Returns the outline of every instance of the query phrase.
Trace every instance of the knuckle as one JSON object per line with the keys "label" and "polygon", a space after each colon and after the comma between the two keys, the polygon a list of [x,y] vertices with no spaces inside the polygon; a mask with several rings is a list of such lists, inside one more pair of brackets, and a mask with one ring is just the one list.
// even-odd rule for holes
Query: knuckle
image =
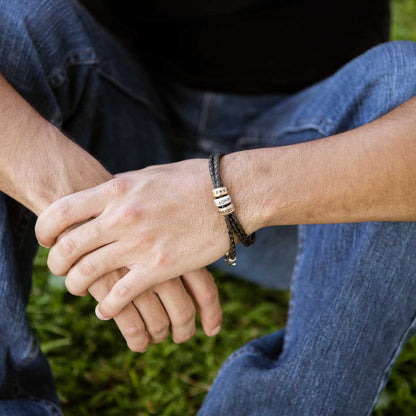
{"label": "knuckle", "polygon": [[128,186],[128,182],[126,179],[120,178],[115,178],[107,182],[106,189],[107,187],[106,191],[110,194],[114,196],[120,196],[127,192]]}
{"label": "knuckle", "polygon": [[144,230],[145,231],[141,231],[137,236],[135,242],[134,240],[134,244],[138,245],[149,244],[153,243],[155,240],[154,234],[150,231]]}
{"label": "knuckle", "polygon": [[53,216],[56,220],[58,224],[63,224],[67,222],[69,218],[69,212],[70,206],[68,202],[64,200],[60,200],[56,202],[56,206],[54,207],[54,211]]}
{"label": "knuckle", "polygon": [[119,224],[124,224],[139,220],[141,216],[142,212],[142,210],[138,207],[133,205],[129,205],[121,209],[118,214],[118,220]]}
{"label": "knuckle", "polygon": [[148,330],[153,340],[157,340],[156,339],[161,341],[167,337],[169,332],[169,322],[166,320],[155,321],[151,326],[149,326]]}
{"label": "knuckle", "polygon": [[153,267],[155,271],[168,268],[172,265],[172,259],[170,254],[168,253],[159,252],[155,257]]}
{"label": "knuckle", "polygon": [[64,258],[70,258],[75,252],[77,247],[72,237],[68,236],[64,236],[57,244],[57,248],[56,248],[60,255]]}
{"label": "knuckle", "polygon": [[214,305],[218,302],[219,296],[217,287],[214,285],[207,288],[204,290],[200,296],[201,296],[201,304],[204,306],[210,306]]}
{"label": "knuckle", "polygon": [[118,298],[123,298],[127,296],[131,291],[130,285],[121,279],[121,280],[116,283],[113,288],[114,292],[114,295]]}
{"label": "knuckle", "polygon": [[195,319],[195,308],[192,306],[185,309],[179,314],[178,318],[175,323],[177,326],[181,327],[186,326],[193,322]]}
{"label": "knuckle", "polygon": [[78,268],[79,271],[81,275],[90,277],[94,277],[97,273],[98,269],[97,265],[90,259],[87,257],[79,263]]}
{"label": "knuckle", "polygon": [[145,338],[145,334],[146,335],[144,326],[140,325],[134,325],[124,329],[124,333],[126,337],[130,338],[134,338],[136,339],[141,338]]}

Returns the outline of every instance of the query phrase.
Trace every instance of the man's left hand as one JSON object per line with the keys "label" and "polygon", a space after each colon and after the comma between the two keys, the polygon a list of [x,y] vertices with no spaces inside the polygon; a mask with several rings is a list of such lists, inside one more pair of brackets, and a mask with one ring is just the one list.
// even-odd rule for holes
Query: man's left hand
{"label": "man's left hand", "polygon": [[[54,274],[66,276],[66,286],[72,294],[84,294],[92,284],[106,274],[124,267],[130,270],[123,278],[115,283],[112,289],[99,304],[97,312],[107,319],[116,316],[129,302],[148,289],[164,281],[204,267],[220,258],[230,248],[224,220],[219,214],[214,204],[211,191],[212,185],[206,159],[193,159],[175,163],[151,166],[140,170],[120,174],[110,181],[89,189],[64,197],[50,205],[39,217],[36,226],[36,234],[40,245],[51,248],[47,264]],[[68,228],[83,221],[87,221],[65,234],[62,238],[57,238]]]}

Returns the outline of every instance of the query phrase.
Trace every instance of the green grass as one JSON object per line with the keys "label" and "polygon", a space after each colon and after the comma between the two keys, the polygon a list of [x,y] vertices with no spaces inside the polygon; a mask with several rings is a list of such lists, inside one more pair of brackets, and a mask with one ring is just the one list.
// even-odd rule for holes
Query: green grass
{"label": "green grass", "polygon": [[41,248],[35,261],[34,270],[34,286],[29,307],[29,315],[40,337],[43,349],[49,358],[58,386],[59,395],[66,415],[103,415],[107,416],[154,415],[195,415],[222,362],[229,354],[248,341],[279,329],[285,323],[288,292],[268,291],[240,281],[236,282],[225,276],[216,276],[220,287],[224,316],[223,328],[217,337],[209,338],[204,335],[199,324],[196,336],[188,343],[177,345],[170,339],[161,344],[151,345],[143,355],[128,350],[116,326],[111,322],[102,322],[95,318],[94,312],[95,302],[88,298],[75,298],[67,293],[63,284],[63,279],[50,274],[45,266],[46,251]]}
{"label": "green grass", "polygon": [[[144,355],[129,352],[115,325],[111,322],[99,322],[94,315],[95,302],[90,298],[75,298],[66,292],[61,278],[50,275],[45,265],[46,252],[42,249],[38,254],[34,266],[34,286],[28,310],[29,316],[41,340],[42,347],[49,359],[57,382],[59,395],[66,416],[126,416],[167,415],[178,416],[195,415],[222,362],[233,351],[248,341],[279,329],[285,324],[289,294],[285,292],[268,291],[240,281],[235,281],[225,276],[217,276],[224,313],[224,322],[222,332],[215,338],[207,338],[199,328],[194,338],[186,344],[176,345],[170,339],[159,345],[152,345]],[[386,390],[382,394],[374,414],[378,416],[402,416],[416,414],[416,337],[405,346],[396,364]],[[416,39],[416,0],[395,0],[393,4],[393,16],[392,39]]]}

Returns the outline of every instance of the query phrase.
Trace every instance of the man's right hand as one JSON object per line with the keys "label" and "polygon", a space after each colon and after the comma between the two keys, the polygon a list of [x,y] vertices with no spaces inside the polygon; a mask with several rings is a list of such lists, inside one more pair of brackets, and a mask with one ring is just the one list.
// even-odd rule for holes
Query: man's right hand
{"label": "man's right hand", "polygon": [[[195,307],[190,296],[192,296],[199,313],[204,331],[208,336],[215,336],[221,328],[222,314],[217,288],[210,272],[205,268],[165,282],[145,292],[138,297],[114,318],[130,349],[139,352],[145,352],[149,343],[160,343],[169,336],[169,325],[171,325],[173,342],[180,343],[189,340],[195,332]],[[91,286],[90,292],[98,302],[109,292],[114,284],[127,272],[121,269],[107,275],[102,279]]]}

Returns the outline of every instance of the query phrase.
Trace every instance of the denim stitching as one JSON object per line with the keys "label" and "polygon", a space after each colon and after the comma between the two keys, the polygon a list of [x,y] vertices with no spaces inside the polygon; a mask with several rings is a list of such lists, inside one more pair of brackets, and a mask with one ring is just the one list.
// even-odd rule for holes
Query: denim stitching
{"label": "denim stitching", "polygon": [[68,52],[64,57],[62,65],[57,69],[48,77],[50,82],[52,86],[56,88],[60,86],[64,83],[67,78],[67,69],[70,67],[79,65],[90,64],[88,65],[96,64],[99,62],[92,47],[83,49]]}

